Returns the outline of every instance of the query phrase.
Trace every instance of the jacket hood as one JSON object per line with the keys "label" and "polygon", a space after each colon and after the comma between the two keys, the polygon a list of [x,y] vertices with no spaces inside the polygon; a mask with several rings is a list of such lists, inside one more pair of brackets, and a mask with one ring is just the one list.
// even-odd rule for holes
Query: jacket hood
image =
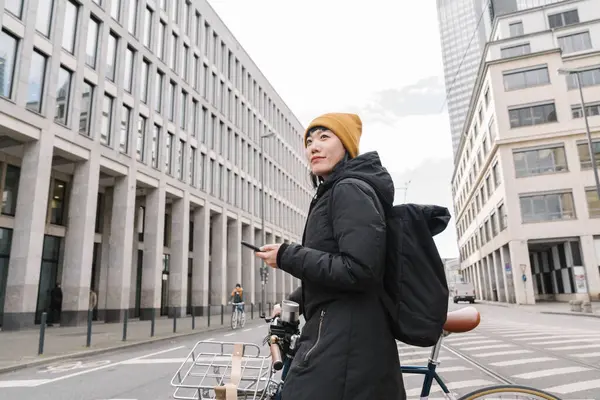
{"label": "jacket hood", "polygon": [[352,177],[367,181],[375,190],[384,206],[391,207],[393,206],[395,190],[393,181],[390,175],[386,169],[381,163],[380,157],[376,151],[372,151],[360,155],[354,158],[344,160],[335,167],[332,173],[320,186],[319,191],[325,190],[341,179]]}

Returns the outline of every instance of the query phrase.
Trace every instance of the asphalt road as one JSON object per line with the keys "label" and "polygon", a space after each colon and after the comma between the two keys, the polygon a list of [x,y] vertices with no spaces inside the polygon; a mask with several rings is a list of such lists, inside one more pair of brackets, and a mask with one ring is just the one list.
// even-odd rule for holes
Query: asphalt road
{"label": "asphalt road", "polygon": [[[449,336],[440,354],[440,364],[438,371],[451,390],[461,395],[481,387],[508,381],[550,391],[565,400],[586,399],[600,399],[600,319],[555,315],[534,314],[518,310],[491,306],[476,305],[482,314],[482,323],[474,332]],[[221,346],[210,342],[243,342],[260,344],[267,331],[266,323],[254,320],[240,330],[207,333],[168,342],[157,343],[124,351],[65,361],[56,364],[21,370],[0,376],[0,398],[4,400],[71,400],[125,400],[172,399],[174,390],[170,385],[171,379],[198,341],[209,341],[201,346],[205,351],[218,352]],[[430,350],[399,345],[402,365],[424,365],[427,361]],[[404,379],[409,398],[418,400],[422,378],[417,375],[405,375]],[[438,386],[434,385],[430,400],[442,398]],[[256,348],[266,354],[268,348],[261,346]],[[248,363],[248,373],[253,373]]]}

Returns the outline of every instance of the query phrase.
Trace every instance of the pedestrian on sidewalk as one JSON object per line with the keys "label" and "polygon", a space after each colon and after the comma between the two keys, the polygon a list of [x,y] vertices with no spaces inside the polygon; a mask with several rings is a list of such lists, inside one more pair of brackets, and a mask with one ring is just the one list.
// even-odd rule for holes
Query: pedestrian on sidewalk
{"label": "pedestrian on sidewalk", "polygon": [[50,312],[48,326],[53,326],[54,323],[60,324],[60,319],[62,307],[63,295],[61,287],[60,282],[56,282],[55,287],[51,290],[50,295],[50,304],[49,308]]}
{"label": "pedestrian on sidewalk", "polygon": [[405,400],[406,396],[400,368],[397,346],[384,309],[379,299],[385,266],[386,248],[386,220],[384,210],[392,205],[395,191],[392,178],[382,165],[376,151],[359,155],[359,142],[362,131],[362,123],[358,115],[336,113],[319,116],[309,126],[303,138],[316,194],[310,205],[302,244],[265,244],[257,255],[273,268],[278,268],[302,280],[302,287],[290,295],[290,299],[299,303],[306,321],[288,374],[282,390],[282,399],[289,400],[329,399],[334,400]]}

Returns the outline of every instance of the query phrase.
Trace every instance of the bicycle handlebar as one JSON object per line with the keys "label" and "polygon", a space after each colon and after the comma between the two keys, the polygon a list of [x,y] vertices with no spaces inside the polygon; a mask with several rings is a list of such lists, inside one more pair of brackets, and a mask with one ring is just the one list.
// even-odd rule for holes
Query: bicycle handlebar
{"label": "bicycle handlebar", "polygon": [[275,334],[270,337],[269,343],[272,360],[273,369],[280,371],[283,367],[283,362],[280,348],[278,342],[279,339]]}

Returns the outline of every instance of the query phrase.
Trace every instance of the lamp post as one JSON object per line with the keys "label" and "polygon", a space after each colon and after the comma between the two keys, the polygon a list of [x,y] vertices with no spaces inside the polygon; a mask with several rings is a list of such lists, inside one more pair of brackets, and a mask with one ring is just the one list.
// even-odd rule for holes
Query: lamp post
{"label": "lamp post", "polygon": [[[562,75],[573,75],[575,76],[580,98],[580,100],[583,116],[585,123],[586,133],[588,146],[588,150],[590,155],[591,166],[593,170],[595,179],[596,189],[598,199],[600,199],[600,180],[598,171],[598,167],[595,156],[594,151],[590,128],[589,126],[588,117],[585,105],[581,83],[580,74],[590,69],[590,67],[586,67],[582,68],[562,68],[558,69],[558,73]],[[583,268],[586,285],[588,299],[591,305],[591,297],[586,268]]]}
{"label": "lamp post", "polygon": [[[260,155],[259,166],[259,170],[261,190],[260,203],[261,227],[261,246],[265,244],[266,239],[265,224],[265,203],[264,196],[265,198],[264,183],[264,160],[265,162],[264,153],[263,140],[274,135],[274,132],[271,131],[260,135],[259,144]],[[266,314],[265,312],[266,306],[266,285],[268,277],[268,270],[264,260],[261,259],[260,275],[261,279],[261,303],[260,318],[265,318]]]}
{"label": "lamp post", "polygon": [[395,187],[396,190],[404,190],[404,199],[403,203],[406,203],[407,197],[407,193],[409,186],[411,182],[411,180],[409,180],[403,184],[405,185],[400,187]]}

